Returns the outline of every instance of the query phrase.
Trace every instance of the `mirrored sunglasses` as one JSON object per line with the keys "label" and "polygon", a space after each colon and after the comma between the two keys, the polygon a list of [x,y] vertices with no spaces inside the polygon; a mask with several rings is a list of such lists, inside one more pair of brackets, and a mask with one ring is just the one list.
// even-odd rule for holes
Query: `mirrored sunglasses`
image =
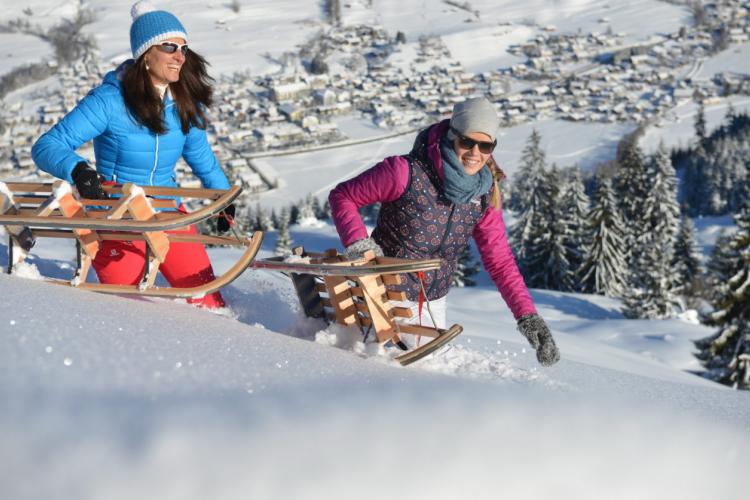
{"label": "mirrored sunglasses", "polygon": [[459,133],[455,128],[451,127],[451,130],[457,138],[459,147],[463,149],[470,150],[478,145],[479,151],[484,154],[489,154],[493,152],[497,144],[497,140],[492,142],[484,141],[477,141],[471,138],[465,136]]}
{"label": "mirrored sunglasses", "polygon": [[179,50],[180,50],[183,55],[186,55],[189,49],[188,44],[179,45],[173,42],[163,42],[157,46],[156,44],[157,49],[165,53],[172,54]]}

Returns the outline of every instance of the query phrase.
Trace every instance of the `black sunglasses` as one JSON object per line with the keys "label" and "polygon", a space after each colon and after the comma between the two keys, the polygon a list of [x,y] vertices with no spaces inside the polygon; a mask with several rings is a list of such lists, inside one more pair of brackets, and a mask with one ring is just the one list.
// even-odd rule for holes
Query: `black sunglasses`
{"label": "black sunglasses", "polygon": [[484,141],[477,141],[461,134],[454,128],[450,126],[450,129],[457,138],[459,146],[463,149],[469,150],[473,149],[475,145],[478,145],[480,152],[484,154],[489,154],[493,152],[497,144],[497,140],[492,142]]}
{"label": "black sunglasses", "polygon": [[163,42],[157,46],[156,44],[157,49],[165,53],[171,54],[175,53],[179,49],[183,55],[186,55],[189,49],[187,44],[180,45],[172,42]]}

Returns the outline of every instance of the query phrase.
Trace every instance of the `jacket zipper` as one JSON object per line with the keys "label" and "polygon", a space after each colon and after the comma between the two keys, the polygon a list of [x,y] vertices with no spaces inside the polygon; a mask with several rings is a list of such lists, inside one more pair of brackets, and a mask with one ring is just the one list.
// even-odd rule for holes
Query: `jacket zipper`
{"label": "jacket zipper", "polygon": [[154,179],[155,171],[157,167],[158,163],[159,145],[159,138],[158,133],[155,137],[156,142],[155,153],[155,158],[153,167],[151,172],[150,179],[150,185],[153,186],[154,184]]}

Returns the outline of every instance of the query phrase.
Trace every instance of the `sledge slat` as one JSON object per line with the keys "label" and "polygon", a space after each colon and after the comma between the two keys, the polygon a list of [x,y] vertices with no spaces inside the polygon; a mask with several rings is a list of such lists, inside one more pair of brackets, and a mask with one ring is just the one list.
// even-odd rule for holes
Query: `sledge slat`
{"label": "sledge slat", "polygon": [[385,285],[398,285],[402,284],[402,279],[400,274],[394,274],[390,275],[382,275],[382,279]]}
{"label": "sledge slat", "polygon": [[[262,242],[263,232],[255,231],[251,240],[245,240],[244,244],[246,248],[244,253],[234,265],[221,276],[207,283],[194,287],[184,288],[153,287],[141,290],[138,285],[122,285],[91,283],[81,283],[78,288],[97,292],[115,294],[138,295],[156,297],[187,298],[203,296],[212,293],[233,282],[250,264],[257,254]],[[71,286],[71,282],[60,280],[50,280],[52,283]]]}
{"label": "sledge slat", "polygon": [[[106,212],[98,211],[92,211],[86,219],[48,216],[40,216],[35,210],[27,211],[21,211],[19,215],[0,214],[0,225],[22,225],[32,227],[55,228],[83,228],[93,230],[139,231],[164,231],[186,226],[199,222],[208,218],[222,210],[236,199],[241,192],[241,188],[236,185],[225,191],[219,190],[207,190],[183,188],[143,188],[146,194],[168,195],[172,193],[177,196],[211,199],[211,203],[187,214],[176,212],[158,212],[157,216],[150,220],[144,221],[126,219],[118,220],[103,220],[106,216]],[[48,185],[48,192],[51,192],[52,185]]]}
{"label": "sledge slat", "polygon": [[334,276],[325,276],[324,281],[329,291],[329,299],[333,308],[336,318],[336,322],[346,325],[359,324],[359,320],[354,304],[349,287],[345,278]]}
{"label": "sledge slat", "polygon": [[[208,199],[217,199],[225,194],[227,190],[199,188],[161,187],[149,186],[143,186],[143,190],[147,196],[169,196],[185,198]],[[53,191],[54,183],[7,182],[6,184],[11,191],[15,193],[50,193]],[[122,185],[103,185],[104,193],[117,195],[122,193]],[[232,186],[229,191],[238,187]]]}
{"label": "sledge slat", "polygon": [[[237,246],[244,246],[243,241],[231,237],[186,233],[174,232],[165,232],[171,244],[172,243],[196,243],[216,245]],[[95,231],[101,241],[146,241],[142,233],[134,233],[102,231]],[[35,229],[31,233],[37,237],[62,238],[74,238],[73,230]]]}
{"label": "sledge slat", "polygon": [[384,342],[392,338],[395,332],[395,325],[390,314],[391,305],[386,301],[380,300],[377,298],[385,296],[385,289],[382,283],[377,276],[362,276],[357,279],[364,292],[364,301],[374,329],[377,337],[380,342]]}
{"label": "sledge slat", "polygon": [[400,332],[412,335],[417,335],[426,337],[435,338],[439,336],[439,332],[435,328],[431,328],[417,325],[399,323],[398,328]]}
{"label": "sledge slat", "polygon": [[[105,199],[101,200],[85,199],[80,199],[81,203],[89,210],[98,206],[111,207],[115,206],[119,201],[119,199]],[[14,199],[18,205],[39,205],[48,197],[44,196],[30,196],[14,196]],[[178,208],[174,199],[155,199],[151,199],[151,203],[154,208],[168,208],[174,209]]]}

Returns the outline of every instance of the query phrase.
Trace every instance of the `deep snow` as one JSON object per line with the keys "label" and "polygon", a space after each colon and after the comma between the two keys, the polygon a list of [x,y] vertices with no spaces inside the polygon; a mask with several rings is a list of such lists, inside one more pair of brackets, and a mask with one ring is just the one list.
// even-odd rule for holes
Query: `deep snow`
{"label": "deep snow", "polygon": [[[712,331],[686,320],[628,321],[619,312],[619,301],[596,296],[532,290],[536,305],[549,323],[561,349],[563,361],[551,368],[540,368],[486,274],[477,288],[451,291],[448,321],[463,324],[465,332],[448,352],[403,369],[374,347],[361,345],[350,331],[301,318],[289,281],[280,274],[250,270],[223,292],[231,308],[221,316],[176,302],[104,296],[47,284],[33,277],[70,275],[74,256],[71,242],[42,241],[18,276],[0,275],[0,489],[3,499],[262,498],[497,498],[666,499],[745,498],[750,401],[748,397],[686,372],[698,369],[691,341]],[[439,34],[466,70],[481,71],[516,61],[501,48],[536,34],[532,23],[554,24],[559,31],[592,30],[626,32],[626,43],[651,39],[689,22],[686,8],[654,0],[615,3],[599,0],[470,1],[481,13],[479,20],[442,2],[407,2],[350,0],[344,23],[380,21],[391,31],[404,29],[412,45],[420,34]],[[190,41],[211,63],[216,75],[244,69],[259,75],[278,68],[278,58],[321,29],[323,3],[294,0],[242,2],[240,13],[233,14],[229,0],[152,0],[180,15],[194,39]],[[286,187],[266,194],[261,202],[268,208],[297,200],[312,190],[324,194],[329,187],[387,155],[408,151],[413,135],[357,147],[262,160],[285,174]],[[617,140],[631,125],[587,125],[548,121],[505,130],[498,158],[511,174],[532,125],[540,128],[549,160],[565,167],[577,162],[587,168],[612,157]],[[104,60],[115,64],[127,57],[128,0],[90,1],[99,18],[85,29],[96,36]],[[74,14],[78,0],[36,0],[3,5],[0,20],[24,17],[22,9],[31,4],[34,22],[48,26]],[[30,37],[3,33],[0,72],[52,55],[52,48]],[[649,151],[663,138],[671,146],[690,140],[694,109],[687,105],[677,108],[672,119],[648,130],[643,143]],[[332,228],[293,227],[294,241],[315,250],[338,246]],[[717,70],[746,68],[745,45],[704,62],[698,76],[708,78]],[[706,252],[726,219],[697,221],[701,246]],[[238,255],[233,250],[211,249],[217,271],[225,270]],[[722,119],[726,103],[706,109],[710,125]],[[9,95],[8,104],[24,102],[35,86]],[[475,50],[477,41],[494,44],[491,52]],[[273,248],[275,234],[267,235],[265,253]],[[5,247],[0,244],[0,265],[5,266]],[[375,133],[361,125],[363,137]]]}
{"label": "deep snow", "polygon": [[[282,274],[249,270],[224,292],[231,309],[220,315],[172,301],[98,295],[19,276],[0,275],[0,442],[0,478],[5,498],[340,498],[476,498],[560,496],[582,498],[743,498],[743,451],[749,444],[750,398],[681,370],[692,368],[690,340],[707,334],[707,328],[679,321],[628,321],[621,318],[616,300],[534,290],[535,301],[555,334],[564,359],[552,368],[540,368],[496,291],[489,286],[454,290],[449,297],[449,322],[461,322],[466,331],[449,351],[406,368],[399,367],[384,353],[356,342],[356,332],[301,318],[291,285]],[[34,260],[18,273],[30,277],[34,268],[59,278],[69,273],[74,249],[66,242],[41,241]],[[294,229],[292,237],[316,250],[335,245],[332,227]],[[238,255],[235,250],[211,249],[219,273]],[[268,252],[275,238],[270,234],[264,246]]]}

